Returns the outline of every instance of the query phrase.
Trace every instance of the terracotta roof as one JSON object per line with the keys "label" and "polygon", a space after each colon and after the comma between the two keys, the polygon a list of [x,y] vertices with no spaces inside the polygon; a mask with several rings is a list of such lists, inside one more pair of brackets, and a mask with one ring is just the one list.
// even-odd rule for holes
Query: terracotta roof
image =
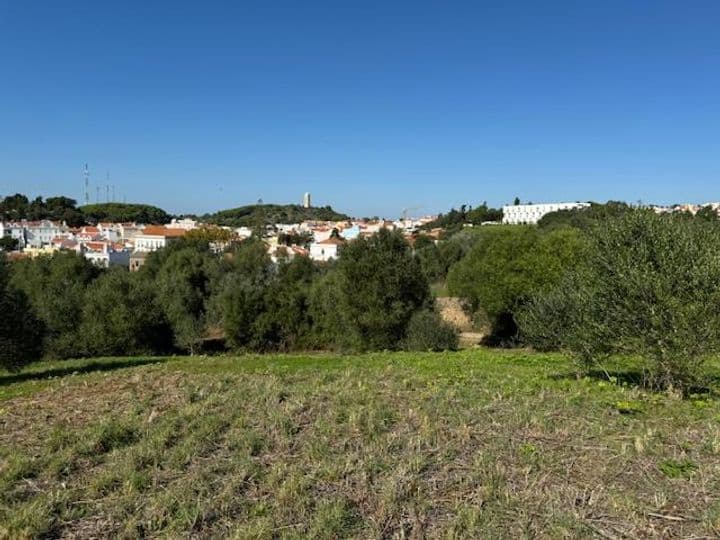
{"label": "terracotta roof", "polygon": [[107,244],[103,242],[89,242],[85,243],[86,248],[92,251],[102,251],[106,248]]}
{"label": "terracotta roof", "polygon": [[159,236],[170,237],[181,237],[185,235],[187,231],[183,229],[175,228],[170,228],[159,226],[148,226],[140,233],[143,235]]}
{"label": "terracotta roof", "polygon": [[327,245],[344,245],[345,241],[344,239],[331,237],[319,242],[317,242],[318,244]]}

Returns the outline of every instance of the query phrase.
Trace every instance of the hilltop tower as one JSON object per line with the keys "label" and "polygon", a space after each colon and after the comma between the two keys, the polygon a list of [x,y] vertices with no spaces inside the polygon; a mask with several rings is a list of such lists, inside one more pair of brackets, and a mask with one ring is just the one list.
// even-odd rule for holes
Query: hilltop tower
{"label": "hilltop tower", "polygon": [[311,206],[311,195],[309,192],[305,192],[303,196],[303,207],[306,208],[310,208]]}

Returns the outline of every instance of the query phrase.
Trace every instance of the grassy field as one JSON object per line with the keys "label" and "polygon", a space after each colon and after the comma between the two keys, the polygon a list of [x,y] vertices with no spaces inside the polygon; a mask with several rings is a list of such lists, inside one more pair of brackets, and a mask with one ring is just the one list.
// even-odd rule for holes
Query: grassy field
{"label": "grassy field", "polygon": [[563,357],[514,351],[474,350],[443,354],[392,353],[356,356],[291,356],[142,359],[103,359],[39,364],[20,374],[0,373],[0,537],[102,537],[371,538],[578,538],[716,537],[720,535],[720,403],[707,394],[684,400],[672,395],[642,392],[631,385],[632,373],[616,373],[617,383],[574,376],[571,364]]}

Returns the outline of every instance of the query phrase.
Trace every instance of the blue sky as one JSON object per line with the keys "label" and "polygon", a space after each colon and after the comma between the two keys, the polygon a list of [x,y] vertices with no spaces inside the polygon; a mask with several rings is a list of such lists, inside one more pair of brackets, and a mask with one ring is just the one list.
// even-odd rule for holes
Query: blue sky
{"label": "blue sky", "polygon": [[532,201],[617,199],[658,203],[720,200],[720,3],[714,1],[428,2],[419,1],[247,2],[52,2],[0,0],[0,193],[82,196],[82,168],[89,162],[92,183],[104,184],[107,171],[119,197],[156,204],[174,212],[205,212],[255,202],[299,202],[304,191],[311,191],[315,202],[357,215],[397,216],[403,207],[420,207],[414,214],[438,212],[463,203],[502,205],[517,196]]}

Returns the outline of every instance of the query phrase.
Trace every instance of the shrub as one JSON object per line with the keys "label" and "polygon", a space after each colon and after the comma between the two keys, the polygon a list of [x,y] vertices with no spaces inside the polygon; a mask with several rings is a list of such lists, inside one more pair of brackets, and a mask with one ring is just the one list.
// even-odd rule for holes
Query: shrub
{"label": "shrub", "polygon": [[540,233],[536,228],[516,226],[506,227],[497,226],[482,229],[478,239],[468,255],[452,267],[448,275],[448,287],[451,294],[466,299],[473,310],[483,309],[490,320],[492,338],[495,342],[514,341],[517,337],[516,313],[527,300],[540,291],[549,290],[557,284],[568,270],[580,263],[585,242],[581,232],[570,228],[560,228],[547,233]]}
{"label": "shrub", "polygon": [[444,321],[437,312],[429,310],[420,310],[413,315],[408,324],[405,340],[404,341],[405,349],[412,351],[432,351],[455,350],[458,346],[458,333],[454,326]]}
{"label": "shrub", "polygon": [[57,358],[65,358],[78,355],[82,353],[78,330],[80,324],[86,288],[99,274],[100,270],[82,256],[67,251],[55,253],[51,256],[41,256],[31,260],[21,260],[12,264],[11,285],[25,294],[37,319],[42,322],[44,330],[43,351],[46,356]]}
{"label": "shrub", "polygon": [[555,345],[568,350],[587,363],[597,362],[609,354],[637,355],[645,360],[644,381],[647,386],[658,388],[674,387],[687,392],[695,385],[703,384],[703,363],[709,356],[720,352],[720,244],[720,235],[715,223],[658,215],[648,210],[636,210],[601,225],[592,232],[587,265],[552,291],[539,293],[521,318],[524,330],[531,340]]}
{"label": "shrub", "polygon": [[38,358],[41,353],[41,347],[42,325],[33,314],[26,296],[23,292],[16,289],[8,283],[8,268],[3,256],[0,256],[0,312],[1,316],[0,321],[0,368],[14,370]]}
{"label": "shrub", "polygon": [[314,320],[318,326],[318,334],[332,346],[346,348],[372,350],[397,348],[405,336],[406,328],[411,317],[419,309],[431,304],[431,295],[428,281],[422,270],[419,262],[412,254],[409,246],[399,233],[383,230],[369,238],[360,238],[349,243],[343,249],[337,262],[319,287],[315,287],[312,302]]}
{"label": "shrub", "polygon": [[172,349],[172,334],[161,308],[157,305],[152,282],[139,273],[129,273],[125,268],[113,268],[103,274],[90,285],[86,293],[81,326],[79,333],[84,346],[84,353],[91,355],[116,355],[143,354],[167,352]]}

